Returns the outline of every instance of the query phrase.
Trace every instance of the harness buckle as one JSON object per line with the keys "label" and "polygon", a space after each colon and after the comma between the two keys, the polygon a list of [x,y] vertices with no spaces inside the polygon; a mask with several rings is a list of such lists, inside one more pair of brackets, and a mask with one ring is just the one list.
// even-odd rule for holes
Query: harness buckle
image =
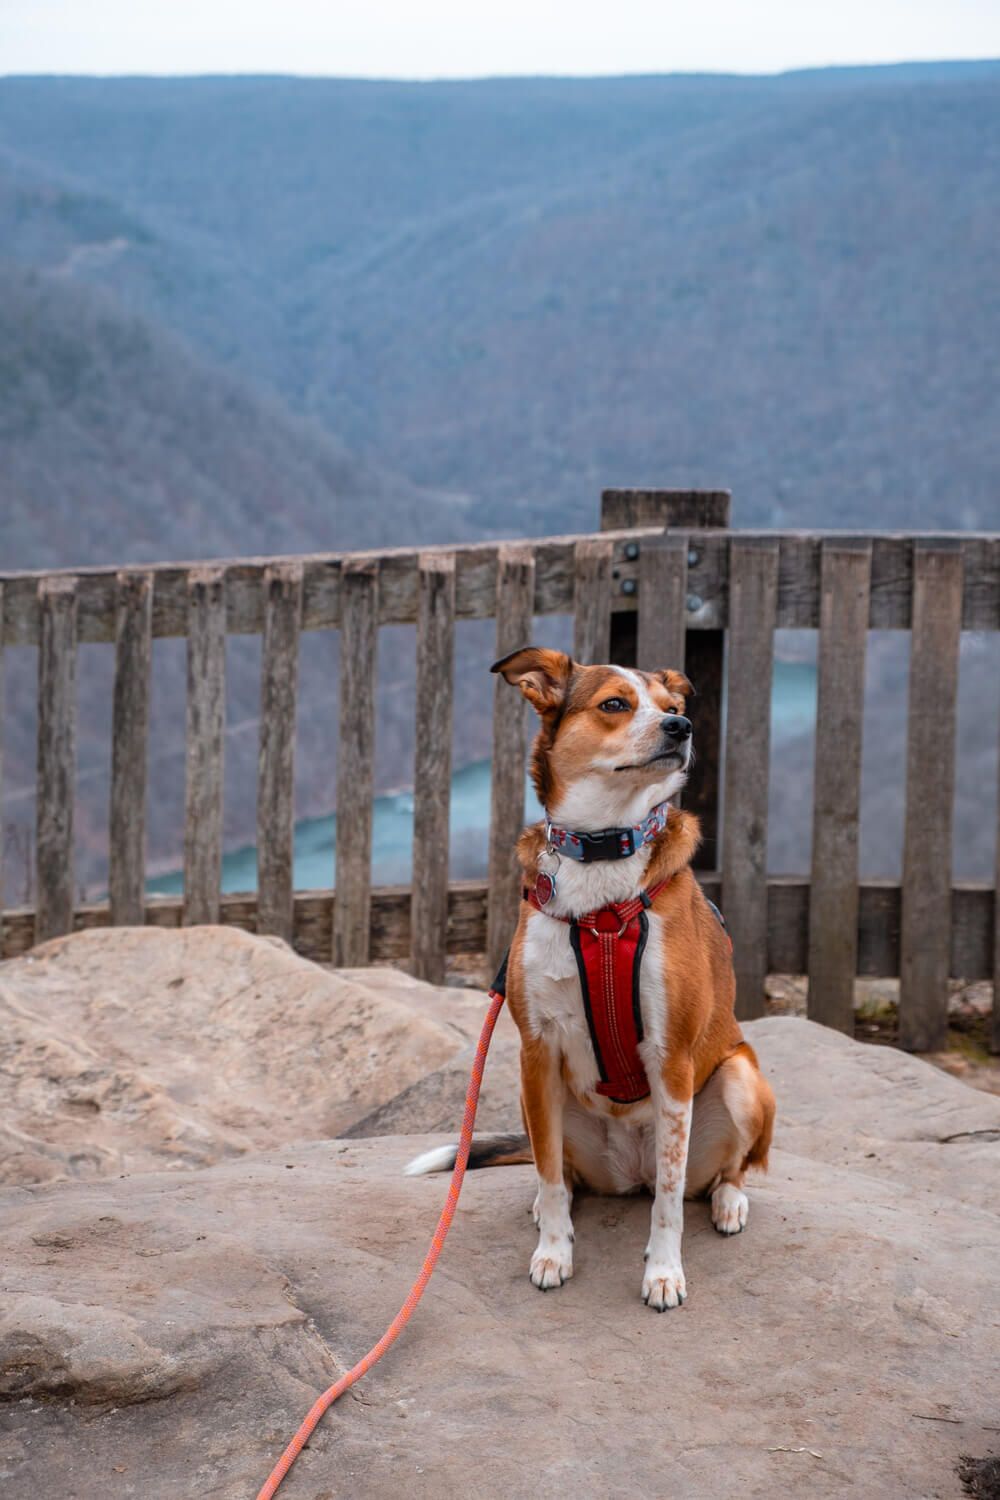
{"label": "harness buckle", "polygon": [[[606,935],[607,929],[600,929],[596,927],[588,927],[586,930],[590,931],[595,938]],[[616,939],[620,939],[624,934],[629,924],[626,920],[614,935]]]}
{"label": "harness buckle", "polygon": [[[617,938],[622,937],[633,919],[629,917],[623,918],[621,914],[612,908],[602,908],[592,914],[588,914],[588,919],[579,923],[596,937],[610,934]],[[601,918],[611,918],[610,923],[603,924]],[[614,926],[620,923],[616,931]]]}

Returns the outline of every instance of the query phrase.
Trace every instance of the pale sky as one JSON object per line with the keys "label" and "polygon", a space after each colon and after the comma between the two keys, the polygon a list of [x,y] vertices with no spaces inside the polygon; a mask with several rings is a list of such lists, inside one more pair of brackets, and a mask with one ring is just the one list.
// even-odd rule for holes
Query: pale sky
{"label": "pale sky", "polygon": [[436,78],[513,74],[601,74],[706,71],[767,72],[818,65],[1000,56],[1000,0],[559,0],[233,0],[0,0],[0,73],[287,73],[333,76]]}

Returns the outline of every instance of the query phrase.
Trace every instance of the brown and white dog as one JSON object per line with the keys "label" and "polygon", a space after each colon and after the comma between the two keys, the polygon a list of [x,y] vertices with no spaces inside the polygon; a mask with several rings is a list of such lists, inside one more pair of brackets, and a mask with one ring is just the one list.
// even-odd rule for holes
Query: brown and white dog
{"label": "brown and white dog", "polygon": [[[560,857],[541,824],[526,829],[517,847],[529,891],[542,876],[545,906],[523,902],[507,968],[507,1000],[521,1037],[522,1114],[529,1138],[477,1138],[471,1165],[481,1166],[534,1160],[539,1180],[534,1212],[540,1236],[530,1264],[530,1280],[542,1290],[561,1286],[573,1273],[572,1189],[575,1185],[611,1195],[647,1188],[654,1196],[642,1288],[643,1301],[658,1312],[678,1306],[687,1297],[681,1252],[684,1196],[710,1195],[713,1225],[726,1236],[743,1230],[749,1209],[742,1182],[749,1166],[766,1169],[775,1099],[734,1016],[734,978],[728,938],[689,867],[700,836],[697,818],[672,806],[661,813],[666,826],[628,856],[582,863]],[[644,672],[605,665],[581,666],[555,650],[528,647],[493,667],[521,691],[541,717],[530,770],[549,823],[583,834],[638,825],[682,789],[691,755],[691,726],[684,709],[692,685],[677,671]],[[600,1091],[598,1062],[583,1002],[578,956],[571,947],[571,919],[658,888],[644,921],[644,947],[636,986],[642,1026],[638,1050],[650,1092],[634,1103],[617,1102]],[[406,1169],[413,1174],[444,1169],[454,1163],[455,1149],[450,1146],[423,1154]]]}

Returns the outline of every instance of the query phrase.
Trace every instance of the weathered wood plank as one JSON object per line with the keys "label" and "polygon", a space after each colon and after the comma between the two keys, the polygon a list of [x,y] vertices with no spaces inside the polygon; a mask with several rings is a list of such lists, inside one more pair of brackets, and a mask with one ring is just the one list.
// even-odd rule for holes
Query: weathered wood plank
{"label": "weathered wood plank", "polygon": [[[991,930],[992,945],[993,999],[990,1047],[994,1053],[1000,1053],[1000,776],[998,776],[998,794],[995,867]],[[997,583],[995,612],[997,629],[1000,629],[1000,582]],[[995,547],[1000,558],[1000,539]],[[1000,739],[1000,724],[998,724],[998,739]]]}
{"label": "weathered wood plank", "polygon": [[991,977],[994,956],[993,927],[995,909],[994,888],[985,884],[964,882],[953,887],[951,893],[951,928],[949,950],[949,977],[965,980]]}
{"label": "weathered wood plank", "polygon": [[262,647],[257,802],[258,931],[292,941],[293,928],[294,822],[294,783],[300,623],[302,611],[302,568],[294,564],[274,564],[264,575],[264,629]]}
{"label": "weathered wood plank", "polygon": [[369,963],[375,714],[375,687],[380,577],[378,563],[371,561],[345,564],[341,576],[340,717],[336,793],[336,902],[333,919],[333,963],[340,968]]}
{"label": "weathered wood plank", "polygon": [[691,630],[687,637],[684,671],[695,688],[697,695],[688,706],[693,719],[696,756],[682,795],[682,806],[698,816],[701,828],[701,843],[694,857],[694,868],[707,871],[718,866],[720,849],[720,789],[722,778],[722,739],[725,645],[725,633],[720,630]]}
{"label": "weathered wood plank", "polygon": [[112,759],[109,824],[109,893],[112,925],[140,925],[143,921],[145,877],[147,777],[153,581],[149,572],[122,571],[117,578],[115,662],[112,720]]}
{"label": "weathered wood plank", "polygon": [[[717,863],[722,721],[724,634],[721,628],[728,605],[728,530],[707,530],[711,527],[729,528],[731,499],[728,492],[607,492],[612,498],[601,519],[653,516],[665,525],[673,547],[686,549],[688,578],[684,606],[685,649],[683,653],[684,669],[695,686],[698,697],[690,706],[695,722],[696,758],[684,792],[683,805],[699,817],[703,839],[694,859],[698,869],[712,869]],[[638,662],[638,622],[635,614],[614,613],[612,621],[612,659],[626,666]],[[640,569],[639,618],[641,622],[643,552],[651,543],[654,549],[661,544],[662,532],[655,539],[637,535]],[[621,510],[615,512],[615,494],[625,496]]]}
{"label": "weathered wood plank", "polygon": [[40,942],[72,931],[74,900],[74,805],[76,758],[76,704],[77,608],[75,579],[65,576],[42,580],[38,587],[39,620],[36,839],[36,941]]}
{"label": "weathered wood plank", "polygon": [[[965,883],[952,889],[951,977],[973,980],[993,977],[993,886]],[[793,974],[805,973],[808,951],[809,881],[805,878],[772,877],[768,882],[768,971]],[[898,974],[901,886],[876,880],[860,886],[858,974],[867,977],[891,977]],[[374,888],[371,909],[371,961],[404,960],[411,952],[410,887]],[[488,885],[482,882],[452,882],[449,888],[448,953],[467,954],[485,952]],[[296,892],[293,942],[298,952],[321,963],[330,960],[334,891]],[[3,958],[15,957],[31,948],[34,935],[34,911],[15,907],[5,913]],[[255,893],[232,893],[221,897],[220,920],[252,932],[257,927],[257,898]],[[182,925],[183,898],[147,896],[145,924],[171,928]],[[107,903],[78,906],[74,915],[75,929],[108,926],[111,917]],[[710,898],[721,904],[721,880],[718,872],[700,872],[698,877]]]}
{"label": "weathered wood plank", "polygon": [[730,564],[730,617],[725,776],[722,896],[732,941],[737,982],[737,1015],[747,1019],[764,1013],[764,982],[767,970],[767,890],[766,881],[771,692],[773,675],[773,649],[779,556],[776,542],[765,539],[749,539],[738,533],[732,537]]}
{"label": "weathered wood plank", "polygon": [[[4,681],[4,651],[3,632],[0,628],[0,955],[2,955],[4,943],[3,925],[4,913],[5,873],[3,799],[4,772],[3,768],[4,736],[4,706],[5,702]],[[3,601],[4,589],[0,581],[0,625],[4,619]]]}
{"label": "weathered wood plank", "polygon": [[[998,786],[998,805],[996,859],[995,868],[992,933],[993,945],[993,999],[991,1041],[991,1050],[995,1053],[1000,1053],[1000,786]],[[1000,612],[1000,591],[998,591],[998,612]]]}
{"label": "weathered wood plank", "polygon": [[184,925],[212,924],[219,920],[223,824],[223,781],[224,771],[226,612],[224,569],[217,567],[194,568],[188,578],[187,685],[184,856]]}
{"label": "weathered wood plank", "polygon": [[453,706],[455,590],[455,556],[433,554],[421,559],[417,646],[411,965],[415,976],[433,984],[444,983],[447,942],[451,769]]}
{"label": "weathered wood plank", "polygon": [[686,655],[689,538],[667,531],[659,537],[645,541],[640,550],[639,603],[637,630],[636,664],[641,670],[651,671],[671,668],[683,671]]}
{"label": "weathered wood plank", "polygon": [[582,664],[604,663],[610,661],[612,545],[606,538],[583,538],[575,546],[574,624],[573,658]]}
{"label": "weathered wood plank", "polygon": [[[682,795],[682,805],[699,818],[702,839],[693,861],[696,869],[708,871],[719,866],[725,652],[721,584],[718,604],[712,593],[709,537],[715,540],[722,559],[719,570],[728,590],[729,530],[707,531],[709,522],[724,529],[730,526],[731,500],[726,491],[710,496],[701,514],[702,525],[695,531],[673,532],[676,545],[687,548],[687,591],[685,601],[686,632],[684,670],[694,686],[697,697],[688,705],[694,724],[695,759]],[[717,628],[707,628],[703,622],[715,620]],[[675,514],[671,518],[676,528],[679,517]]]}
{"label": "weathered wood plank", "polygon": [[866,643],[870,603],[871,542],[845,540],[823,542],[821,569],[821,596],[809,946],[808,1017],[853,1035],[853,1000],[858,940],[858,853]]}
{"label": "weathered wood plank", "polygon": [[678,528],[726,528],[730,525],[731,495],[730,491],[708,491],[617,489],[605,489],[601,497],[601,530],[605,532],[651,526]]}
{"label": "weathered wood plank", "polygon": [[[411,549],[389,549],[380,553],[366,552],[223,560],[213,564],[225,569],[228,634],[257,634],[264,628],[263,575],[268,566],[299,562],[303,569],[303,631],[337,628],[341,622],[341,576],[344,566],[379,564],[379,624],[413,623],[417,618],[419,552]],[[427,552],[452,553],[456,560],[456,618],[491,618],[495,606],[498,542],[421,549]],[[542,538],[536,542],[536,614],[567,613],[573,609],[576,535]],[[78,603],[78,640],[88,642],[110,642],[114,640],[116,567],[79,570]],[[187,579],[191,569],[204,564],[192,562],[149,565],[154,580],[153,637],[183,637],[187,631]],[[37,586],[42,577],[69,576],[58,572],[0,573],[6,592],[1,635],[7,644],[37,644],[38,635]],[[638,577],[637,555],[631,555],[631,544],[649,531],[607,533],[613,549],[615,568],[623,582]],[[635,596],[616,590],[611,604],[614,610],[635,611]]]}
{"label": "weathered wood plank", "polygon": [[[221,564],[227,571],[227,627],[230,634],[259,634],[263,627],[262,578],[267,565],[300,560],[304,570],[303,630],[332,629],[340,624],[340,573],[346,561],[378,561],[387,586],[380,588],[380,623],[413,623],[418,605],[418,553],[404,549],[377,554],[320,554],[298,558],[241,559]],[[819,618],[820,547],[827,532],[745,533],[746,537],[778,536],[781,544],[776,625],[780,628],[816,628]],[[909,629],[914,535],[872,533],[873,551],[870,628]],[[996,599],[1000,584],[1000,539],[994,534],[956,534],[965,564],[962,625],[965,630],[996,630]],[[701,558],[690,586],[703,605],[689,612],[687,629],[696,633],[723,628],[728,620],[728,532],[716,530],[699,533],[696,544]],[[456,559],[456,618],[489,618],[494,610],[498,543],[492,542],[453,548]],[[536,614],[565,614],[573,610],[576,536],[533,541],[536,554]],[[79,571],[78,640],[114,641],[116,567]],[[40,573],[0,573],[5,588],[3,638],[7,644],[38,644],[38,584]],[[193,564],[154,565],[153,637],[184,636],[187,628],[187,576]],[[639,594],[627,587],[638,580],[639,561],[634,544],[663,530],[660,525],[604,533],[613,544],[615,581],[610,602],[614,620],[634,618]]]}
{"label": "weathered wood plank", "polygon": [[920,543],[914,553],[911,657],[910,662],[901,941],[899,1041],[907,1050],[924,1051],[945,1046],[947,1037],[947,987],[950,925],[948,904],[951,881],[957,690],[963,583],[962,553],[953,543]]}
{"label": "weathered wood plank", "polygon": [[[524,825],[525,705],[520,693],[497,675],[494,704],[488,880],[489,886],[487,953],[490,969],[496,970],[509,946],[518,917],[520,898],[520,873],[514,847]],[[497,622],[496,645],[497,660],[529,642],[532,636],[535,563],[532,548],[526,545],[500,547],[495,610]]]}

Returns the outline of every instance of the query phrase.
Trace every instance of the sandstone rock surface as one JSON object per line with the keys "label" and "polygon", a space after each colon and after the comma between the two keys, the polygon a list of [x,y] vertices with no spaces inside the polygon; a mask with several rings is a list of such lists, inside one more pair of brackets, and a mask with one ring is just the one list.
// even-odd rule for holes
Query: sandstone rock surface
{"label": "sandstone rock surface", "polygon": [[484,1004],[481,996],[452,1002],[455,992],[417,984],[396,973],[391,987],[373,970],[340,975],[302,959],[278,939],[257,938],[234,928],[206,927],[168,931],[152,928],[85,931],[41,946],[26,956],[0,964],[0,1181],[11,1184],[170,1166],[202,1166],[291,1139],[329,1137],[453,1056],[467,1043],[468,1028],[448,1018]]}
{"label": "sandstone rock surface", "polygon": [[[728,1242],[713,1233],[705,1204],[688,1205],[684,1256],[690,1294],[686,1307],[658,1318],[638,1300],[649,1201],[585,1198],[576,1205],[576,1277],[544,1297],[530,1286],[532,1171],[522,1167],[471,1174],[435,1279],[402,1341],[327,1417],[281,1493],[282,1500],[427,1500],[443,1491],[474,1498],[767,1496],[956,1497],[958,1456],[1000,1450],[997,1379],[1000,1338],[1000,1104],[908,1056],[856,1043],[800,1020],[774,1017],[746,1028],[779,1095],[779,1126],[770,1176],[752,1181],[749,1229]],[[246,1006],[269,1035],[289,1002],[301,1038],[303,1097],[294,1097],[295,1051],[276,1065],[224,1031],[212,1032],[227,1108],[238,1102],[239,1079],[263,1078],[266,1100],[289,1099],[224,1137],[208,1060],[198,1062],[194,1102],[212,1135],[203,1155],[165,1152],[193,1169],[132,1172],[125,1115],[101,1144],[118,1159],[112,1174],[7,1187],[0,1195],[0,1491],[6,1500],[251,1498],[315,1395],[371,1346],[400,1304],[420,1263],[446,1191],[445,1177],[403,1178],[403,1163],[442,1136],[314,1140],[255,1151],[254,1130],[311,1133],[325,1038],[306,1027],[310,990],[299,1004],[260,940],[245,939],[257,957],[234,950],[230,1007]],[[370,980],[372,1004],[392,1000],[426,1048],[419,1065],[439,1083],[422,1095],[416,1070],[394,1097],[374,1087],[372,1109],[442,1119],[461,1080],[455,1060],[481,1019],[482,995],[436,993],[383,970]],[[155,1075],[172,1111],[196,1004],[161,1041],[170,1068]],[[115,1007],[90,1011],[108,1030],[73,1033],[99,1068],[106,1040],[129,1009],[121,991],[107,985]],[[510,1036],[497,1052],[495,1123],[517,1125]],[[74,1014],[56,962],[41,972],[65,1015]],[[37,1132],[60,1162],[70,1140]],[[79,1114],[78,1146],[88,1143],[94,1111]],[[162,953],[160,985],[179,976]],[[135,1159],[158,1160],[149,1138]],[[354,986],[357,976],[321,976]]]}

